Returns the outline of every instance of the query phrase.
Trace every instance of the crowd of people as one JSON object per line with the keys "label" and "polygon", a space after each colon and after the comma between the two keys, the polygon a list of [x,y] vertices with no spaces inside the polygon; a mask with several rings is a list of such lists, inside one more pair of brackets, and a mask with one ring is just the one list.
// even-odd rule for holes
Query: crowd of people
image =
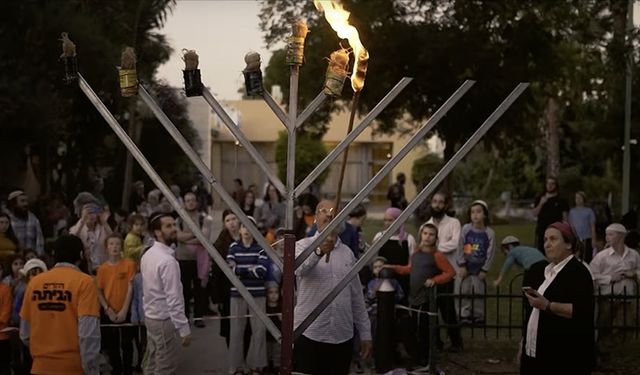
{"label": "crowd of people", "polygon": [[[179,364],[179,345],[189,346],[192,327],[206,327],[205,316],[220,316],[220,335],[227,341],[229,374],[277,373],[280,362],[280,347],[212,258],[202,243],[156,188],[145,194],[144,183],[135,182],[130,201],[131,213],[119,209],[112,215],[98,180],[89,191],[78,194],[71,210],[57,203],[53,222],[43,225],[29,207],[29,197],[19,189],[10,193],[0,214],[0,259],[3,273],[0,288],[0,375],[56,372],[98,374],[107,362],[112,374],[173,373]],[[596,300],[593,295],[635,294],[640,270],[640,256],[624,225],[612,222],[600,230],[583,192],[577,192],[573,209],[559,196],[557,180],[548,179],[545,193],[535,202],[536,243],[528,247],[511,234],[497,242],[488,203],[478,199],[468,205],[464,225],[451,212],[451,198],[443,191],[432,195],[429,206],[430,217],[414,235],[401,226],[382,245],[375,259],[340,293],[294,343],[294,370],[311,374],[347,374],[353,365],[357,372],[372,364],[367,359],[375,349],[377,294],[383,280],[390,278],[399,308],[393,325],[397,325],[397,362],[417,372],[429,371],[429,291],[434,287],[439,294],[461,294],[465,298],[437,297],[437,310],[447,328],[448,346],[437,331],[435,348],[457,354],[464,350],[461,326],[486,324],[483,296],[498,248],[507,256],[493,285],[500,285],[514,263],[524,269],[523,290],[527,303],[520,357],[522,373],[535,374],[555,367],[563,348],[574,344],[584,356],[604,355],[617,342],[611,323],[629,314],[630,304],[624,300]],[[274,324],[279,327],[281,271],[231,210],[223,210],[219,231],[210,214],[210,196],[196,187],[182,194],[176,185],[171,189],[200,231],[226,261],[231,270]],[[336,286],[368,248],[361,228],[368,212],[361,204],[328,235],[296,271],[296,301],[293,325],[299,326],[329,290]],[[236,178],[233,199],[279,255],[283,256],[283,228],[286,210],[280,192],[268,183],[260,200],[254,184],[245,189],[241,180]],[[305,193],[298,198],[295,215],[296,257],[306,249],[337,215],[336,202]],[[406,206],[402,177],[389,190],[390,207],[385,210],[382,229],[372,239],[378,242]],[[594,364],[582,359],[584,367],[571,373],[588,373]],[[593,323],[598,324],[596,352]]]}

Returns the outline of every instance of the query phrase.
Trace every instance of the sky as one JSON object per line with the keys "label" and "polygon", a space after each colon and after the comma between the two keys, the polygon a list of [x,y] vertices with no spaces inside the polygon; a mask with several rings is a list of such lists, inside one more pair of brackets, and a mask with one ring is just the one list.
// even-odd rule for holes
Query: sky
{"label": "sky", "polygon": [[[261,54],[263,72],[272,53],[267,50],[259,26],[259,18],[260,2],[256,0],[178,0],[175,8],[161,31],[166,35],[174,50],[169,61],[159,68],[158,77],[167,81],[174,87],[183,87],[182,71],[184,67],[181,50],[184,48],[196,50],[200,57],[200,68],[203,82],[217,97],[229,100],[239,99],[238,88],[243,87],[244,81],[241,73],[245,66],[244,55],[251,50]],[[636,1],[634,11],[634,24],[640,25],[640,2]]]}
{"label": "sky", "polygon": [[178,0],[172,14],[168,16],[166,25],[159,31],[167,36],[168,41],[174,50],[169,61],[160,67],[157,74],[158,78],[167,80],[170,85],[177,87],[183,87],[182,71],[185,63],[181,60],[183,48],[195,50],[199,56],[202,81],[217,97],[230,100],[239,99],[238,88],[243,87],[244,83],[242,72],[245,66],[244,57],[247,52],[255,51],[261,54],[263,72],[271,55],[267,50],[259,26],[259,18],[260,2],[250,0]]}

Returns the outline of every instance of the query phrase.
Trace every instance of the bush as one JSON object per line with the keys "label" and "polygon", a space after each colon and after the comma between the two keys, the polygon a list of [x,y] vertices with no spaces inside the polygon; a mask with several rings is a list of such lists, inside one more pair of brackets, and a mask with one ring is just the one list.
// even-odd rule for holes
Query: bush
{"label": "bush", "polygon": [[[297,185],[304,180],[307,176],[327,155],[327,151],[321,136],[309,133],[298,133],[296,141],[295,174],[295,184]],[[278,169],[278,176],[284,183],[286,180],[287,158],[287,143],[288,135],[286,131],[280,131],[276,143],[276,161]],[[328,168],[315,180],[315,184],[322,185],[329,172]]]}

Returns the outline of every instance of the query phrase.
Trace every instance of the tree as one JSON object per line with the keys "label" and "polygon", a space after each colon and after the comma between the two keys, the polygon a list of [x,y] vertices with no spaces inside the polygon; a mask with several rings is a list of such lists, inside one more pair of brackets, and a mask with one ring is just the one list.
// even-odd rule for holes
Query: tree
{"label": "tree", "polygon": [[[486,147],[504,150],[515,142],[523,148],[536,148],[538,157],[543,163],[536,162],[538,179],[542,180],[547,171],[548,146],[540,142],[550,124],[557,126],[560,142],[558,160],[549,160],[561,170],[579,161],[585,150],[606,146],[607,155],[617,154],[612,147],[621,143],[601,125],[611,122],[611,116],[620,116],[621,99],[612,105],[613,93],[621,87],[608,78],[622,76],[624,69],[616,68],[610,59],[620,33],[624,10],[613,3],[594,0],[564,2],[527,0],[491,1],[432,0],[404,1],[369,0],[344,0],[344,7],[352,13],[350,20],[359,31],[364,44],[370,51],[369,73],[360,102],[360,111],[369,110],[401,76],[413,76],[414,81],[379,118],[378,131],[394,131],[400,114],[408,114],[420,124],[466,79],[478,80],[477,84],[439,124],[437,134],[446,141],[445,159],[449,158],[461,142],[465,140],[519,81],[532,82],[530,87],[485,138]],[[306,19],[310,28],[305,51],[306,65],[302,68],[300,88],[302,102],[308,101],[319,88],[324,71],[315,66],[337,46],[338,40],[320,13],[308,3],[301,5],[294,1],[263,0],[261,23],[267,44],[281,41],[289,35],[289,20],[300,16]],[[281,66],[267,67],[267,78],[287,88],[286,68],[274,59]],[[582,168],[594,173],[605,168],[605,160],[596,153],[588,159],[601,158],[593,164],[582,163]],[[629,51],[628,45],[616,51]],[[349,88],[345,88],[345,96],[349,98]],[[577,140],[567,136],[577,133]],[[585,128],[594,132],[582,133]],[[269,74],[279,70],[279,75]]]}
{"label": "tree", "polygon": [[[299,184],[327,155],[325,146],[321,139],[310,133],[300,133],[296,139],[296,144],[295,185]],[[288,134],[284,131],[279,132],[275,147],[275,151],[276,163],[278,167],[278,175],[282,182],[286,180],[287,158],[287,140]],[[315,179],[315,184],[322,185],[330,170],[326,170]]]}
{"label": "tree", "polygon": [[[23,164],[22,151],[28,143],[42,158],[47,171],[60,162],[63,166],[65,184],[51,187],[71,198],[80,190],[87,189],[88,178],[94,173],[108,174],[106,187],[110,203],[119,203],[122,176],[114,172],[123,170],[125,151],[102,118],[77,87],[63,85],[63,66],[57,59],[61,52],[59,38],[61,31],[66,31],[77,46],[79,70],[120,122],[124,125],[127,119],[142,117],[136,98],[122,98],[119,93],[118,78],[115,66],[119,64],[121,49],[126,45],[136,45],[138,78],[149,84],[154,84],[157,67],[169,58],[171,50],[164,36],[157,32],[176,2],[172,0],[141,0],[133,1],[117,0],[106,2],[95,0],[72,0],[61,2],[45,2],[32,0],[14,2],[1,2],[0,13],[4,18],[0,26],[4,43],[0,56],[4,74],[0,76],[0,90],[11,95],[1,95],[0,100],[0,154],[2,160],[0,189],[12,189],[17,183],[15,177]],[[147,156],[152,162],[165,154],[173,141],[165,135],[155,138],[164,131],[155,125],[146,130],[143,139],[158,139]],[[186,170],[185,158],[180,152],[159,165],[161,174],[176,170]],[[185,107],[174,102],[176,112],[184,113]],[[66,153],[57,154],[57,148],[66,149]],[[175,94],[169,100],[179,100]],[[184,122],[183,129],[191,126]]]}

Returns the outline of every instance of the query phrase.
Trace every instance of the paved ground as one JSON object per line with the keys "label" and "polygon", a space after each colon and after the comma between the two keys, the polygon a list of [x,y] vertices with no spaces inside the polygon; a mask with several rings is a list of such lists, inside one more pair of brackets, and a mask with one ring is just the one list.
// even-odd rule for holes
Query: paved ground
{"label": "paved ground", "polygon": [[227,349],[225,341],[218,335],[219,329],[219,321],[207,321],[207,326],[204,328],[198,328],[192,327],[192,332],[193,340],[190,346],[182,349],[181,361],[177,373],[180,374],[227,374]]}

